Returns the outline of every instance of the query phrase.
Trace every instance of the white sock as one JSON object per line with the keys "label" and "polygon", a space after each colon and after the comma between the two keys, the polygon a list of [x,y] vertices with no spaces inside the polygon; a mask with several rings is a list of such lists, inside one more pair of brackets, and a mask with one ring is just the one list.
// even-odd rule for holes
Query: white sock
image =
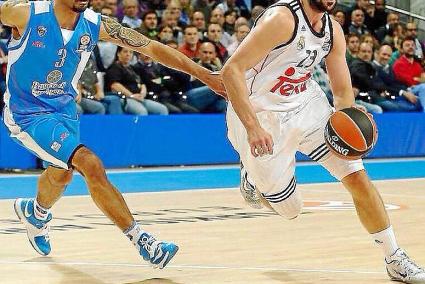
{"label": "white sock", "polygon": [[391,225],[389,227],[379,232],[372,234],[371,234],[375,242],[376,243],[380,245],[383,249],[386,257],[389,257],[395,253],[395,252],[399,247],[397,244],[393,229]]}
{"label": "white sock", "polygon": [[40,205],[37,201],[37,198],[35,198],[34,201],[34,214],[37,219],[46,221],[49,213],[50,213],[50,209],[45,208]]}
{"label": "white sock", "polygon": [[133,222],[130,226],[130,227],[125,230],[124,233],[133,243],[135,246],[141,234],[145,232],[142,230],[140,225],[135,221],[133,221]]}

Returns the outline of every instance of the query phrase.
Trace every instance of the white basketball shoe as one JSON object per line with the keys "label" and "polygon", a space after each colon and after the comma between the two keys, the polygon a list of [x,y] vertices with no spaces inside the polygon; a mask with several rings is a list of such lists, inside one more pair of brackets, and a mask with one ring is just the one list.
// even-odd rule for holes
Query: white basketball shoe
{"label": "white basketball shoe", "polygon": [[240,164],[241,170],[240,174],[241,174],[240,188],[240,192],[242,196],[248,205],[256,209],[260,209],[263,208],[259,194],[256,189],[255,185],[249,182],[248,178],[248,174],[244,167],[242,163]]}
{"label": "white basketball shoe", "polygon": [[425,273],[424,269],[420,267],[411,260],[405,252],[405,251],[399,248],[393,255],[388,258],[385,258],[387,272],[392,281],[397,281],[406,283],[417,284],[425,284]]}

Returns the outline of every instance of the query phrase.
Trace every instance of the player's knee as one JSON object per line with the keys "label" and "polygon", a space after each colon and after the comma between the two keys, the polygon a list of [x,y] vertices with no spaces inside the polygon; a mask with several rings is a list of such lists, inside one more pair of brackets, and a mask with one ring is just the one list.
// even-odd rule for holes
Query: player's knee
{"label": "player's knee", "polygon": [[301,196],[299,192],[295,191],[293,194],[283,201],[276,203],[274,203],[270,202],[271,205],[276,212],[281,216],[289,220],[294,219],[302,212],[303,204]]}
{"label": "player's knee", "polygon": [[73,175],[73,171],[71,170],[64,170],[60,171],[56,170],[54,172],[50,170],[48,170],[46,171],[48,179],[50,183],[51,184],[55,186],[63,187],[67,185],[71,182]]}
{"label": "player's knee", "polygon": [[103,164],[99,158],[92,152],[84,147],[79,149],[75,155],[73,160],[73,164],[76,168],[84,177],[89,178],[96,178],[100,180],[105,176],[105,172]]}

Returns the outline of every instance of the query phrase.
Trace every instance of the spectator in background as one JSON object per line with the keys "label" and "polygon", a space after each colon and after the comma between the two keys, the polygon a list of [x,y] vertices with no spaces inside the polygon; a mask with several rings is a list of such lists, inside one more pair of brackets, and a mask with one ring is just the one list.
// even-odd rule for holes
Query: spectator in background
{"label": "spectator in background", "polygon": [[354,58],[356,58],[359,50],[360,40],[360,36],[354,33],[351,33],[347,35],[347,40],[346,38],[347,43],[346,60],[348,65],[350,65]]}
{"label": "spectator in background", "polygon": [[397,103],[402,111],[418,111],[422,109],[422,107],[418,98],[418,97],[408,90],[406,85],[403,84],[396,80],[392,71],[391,67],[388,63],[392,53],[392,49],[390,45],[382,45],[379,49],[375,54],[375,58],[371,65],[376,69],[378,78],[385,84],[392,97]]}
{"label": "spectator in background", "polygon": [[239,16],[241,11],[240,11],[239,7],[237,7],[235,3],[237,1],[233,0],[222,0],[222,2],[216,6],[223,11],[223,13],[225,13],[230,10],[233,11],[235,11]]}
{"label": "spectator in background", "polygon": [[[197,109],[187,104],[183,96],[183,92],[189,82],[190,77],[186,74],[164,67],[163,69],[161,65],[155,62],[148,56],[141,54],[140,53],[138,62],[132,66],[135,71],[146,85],[148,94],[147,99],[154,99],[167,107],[169,113],[177,114],[186,113],[200,113]],[[170,69],[170,73],[166,72]]]}
{"label": "spectator in background", "polygon": [[[368,95],[366,102],[380,106],[385,111],[401,111],[401,110],[396,102],[391,100],[385,84],[377,77],[377,73],[371,63],[373,51],[372,46],[366,43],[361,43],[359,49],[358,58],[354,59],[350,65],[349,68],[352,80],[353,87],[358,89],[362,93],[367,93]],[[368,105],[363,105],[369,110]]]}
{"label": "spectator in background", "polygon": [[168,4],[166,10],[170,11],[171,15],[175,18],[179,27],[183,27],[189,22],[189,18],[187,14],[183,15],[182,8],[182,7],[179,0],[170,0]]}
{"label": "spectator in background", "polygon": [[110,10],[111,8],[111,17],[116,18],[117,18],[118,1],[119,0],[105,0],[105,7],[109,8]]}
{"label": "spectator in background", "polygon": [[111,95],[105,96],[103,89],[99,82],[97,77],[97,73],[96,64],[93,58],[90,58],[87,63],[80,79],[77,86],[78,91],[78,95],[76,99],[78,112],[81,114],[106,114],[104,113],[113,114],[123,114],[120,98],[115,95]]}
{"label": "spectator in background", "polygon": [[252,20],[250,27],[254,24],[255,20],[257,19],[259,15],[261,15],[265,9],[264,7],[260,5],[257,5],[253,7],[251,13],[251,22]]}
{"label": "spectator in background", "polygon": [[177,41],[173,40],[175,39],[170,39],[172,40],[169,40],[165,42],[164,43],[168,46],[174,49],[178,49],[178,45]]}
{"label": "spectator in background", "polygon": [[398,14],[394,12],[390,12],[387,16],[387,20],[385,25],[379,28],[375,31],[376,36],[379,42],[381,42],[384,40],[385,36],[389,34],[390,26],[392,24],[399,23],[399,16]]}
{"label": "spectator in background", "polygon": [[345,14],[343,10],[338,10],[338,9],[333,12],[333,18],[340,24],[343,29],[344,34],[348,34],[348,28],[345,24],[346,19],[345,18]]}
{"label": "spectator in background", "polygon": [[183,41],[182,29],[181,28],[178,24],[178,20],[175,13],[170,10],[166,9],[163,13],[162,15],[161,24],[163,26],[169,26],[172,28],[173,32],[173,38],[176,39],[180,45]]}
{"label": "spectator in background", "polygon": [[196,27],[191,25],[189,25],[184,28],[184,41],[182,45],[178,48],[178,50],[187,56],[192,59],[200,57],[199,56],[199,48],[201,44],[199,40],[198,31]]}
{"label": "spectator in background", "polygon": [[[227,106],[226,102],[222,97],[217,95],[200,81],[198,80],[192,82],[193,89],[190,90],[186,93],[187,97],[188,103],[196,108],[202,112],[209,112],[220,113],[225,112]],[[200,59],[198,63],[204,67],[212,71],[217,71],[219,70],[214,63],[216,59],[216,49],[213,43],[209,42],[203,42],[200,47]]]}
{"label": "spectator in background", "polygon": [[401,40],[404,36],[404,28],[402,24],[400,23],[393,23],[395,24],[390,24],[390,26],[387,34],[382,42],[382,43],[387,44],[391,46],[395,49],[400,49],[400,44]]}
{"label": "spectator in background", "polygon": [[370,33],[367,26],[364,23],[365,18],[365,14],[363,10],[358,8],[358,9],[353,10],[351,14],[351,24],[348,29],[349,34],[350,33],[355,33],[359,35]]}
{"label": "spectator in background", "polygon": [[397,80],[404,84],[408,86],[413,93],[418,96],[422,106],[425,106],[425,75],[424,70],[420,63],[415,60],[415,42],[414,38],[406,37],[401,44],[402,52],[402,56],[394,62],[393,68],[394,74]]}
{"label": "spectator in background", "polygon": [[225,22],[224,13],[221,9],[217,8],[215,8],[211,13],[210,24],[215,24],[219,25],[221,30],[220,43],[225,47],[229,46],[233,41],[232,37],[228,33],[223,30],[224,22]]}
{"label": "spectator in background", "polygon": [[201,42],[204,38],[204,32],[206,32],[206,27],[205,18],[204,14],[200,11],[195,11],[192,15],[190,24],[194,26],[198,29],[199,40],[200,38]]}
{"label": "spectator in background", "polygon": [[194,9],[194,10],[202,12],[205,18],[206,19],[210,19],[211,15],[212,9],[216,4],[216,1],[206,0],[192,0],[192,5]]}
{"label": "spectator in background", "polygon": [[374,50],[380,49],[379,48],[379,43],[376,39],[372,34],[365,34],[360,37],[360,43],[361,43],[365,42],[371,45]]}
{"label": "spectator in background", "polygon": [[105,6],[105,0],[90,0],[90,5],[89,5],[92,10],[98,13],[101,13],[102,8]]}
{"label": "spectator in background", "polygon": [[229,46],[227,50],[229,56],[233,55],[233,54],[242,41],[248,34],[250,31],[250,30],[249,26],[245,24],[241,24],[236,27],[236,33],[235,31],[236,40]]}
{"label": "spectator in background", "polygon": [[133,52],[129,49],[118,47],[117,52],[117,61],[109,67],[106,72],[105,78],[107,89],[112,92],[118,93],[125,96],[124,108],[124,112],[138,115],[157,114],[168,115],[168,110],[166,106],[157,102],[145,98],[147,94],[147,90],[145,85],[130,65],[130,62],[133,57]]}
{"label": "spectator in background", "polygon": [[383,26],[385,26],[388,13],[385,11],[385,7],[386,3],[385,0],[375,0],[374,9],[373,25],[370,27],[371,31],[374,31],[378,29]]}
{"label": "spectator in background", "polygon": [[123,16],[122,22],[123,24],[127,24],[129,27],[134,28],[138,28],[142,24],[142,20],[138,17],[139,5],[139,4],[137,0],[123,0],[124,18]]}
{"label": "spectator in background", "polygon": [[142,22],[140,26],[141,27],[136,28],[137,31],[148,37],[152,39],[157,39],[158,32],[157,27],[158,29],[158,21],[156,12],[152,10],[148,10],[143,14],[142,18]]}
{"label": "spectator in background", "polygon": [[160,26],[158,30],[159,32],[157,36],[158,40],[163,43],[174,39],[174,34],[173,30],[171,26],[166,25],[164,26]]}
{"label": "spectator in background", "polygon": [[191,23],[191,17],[193,13],[193,8],[191,5],[190,0],[180,0],[181,10],[181,14],[180,21],[185,25],[187,25]]}
{"label": "spectator in background", "polygon": [[228,57],[228,53],[226,47],[221,43],[222,33],[222,29],[220,25],[219,24],[211,23],[208,27],[207,37],[209,41],[211,41],[215,46],[217,50],[217,56],[222,64],[226,61]]}
{"label": "spectator in background", "polygon": [[420,60],[422,60],[424,57],[422,46],[420,42],[417,37],[417,27],[416,23],[412,22],[410,22],[406,24],[406,28],[405,35],[406,37],[410,37],[414,39],[415,43],[415,56]]}
{"label": "spectator in background", "polygon": [[237,18],[238,15],[237,15],[236,11],[232,10],[227,10],[224,15],[225,17],[225,21],[223,26],[223,30],[227,33],[232,36],[234,34],[235,28],[235,22]]}

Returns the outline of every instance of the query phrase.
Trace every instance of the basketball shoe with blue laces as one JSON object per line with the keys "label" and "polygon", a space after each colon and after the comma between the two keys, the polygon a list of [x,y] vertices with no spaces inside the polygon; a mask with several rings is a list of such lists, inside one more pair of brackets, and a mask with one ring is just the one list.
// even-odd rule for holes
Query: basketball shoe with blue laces
{"label": "basketball shoe with blue laces", "polygon": [[52,215],[50,212],[46,220],[41,220],[37,218],[34,213],[34,199],[25,199],[19,198],[15,200],[14,207],[16,213],[21,222],[24,224],[26,229],[28,238],[31,244],[36,251],[40,254],[45,256],[49,254],[51,250],[50,242],[48,233],[49,231],[49,227],[48,222],[52,219]]}
{"label": "basketball shoe with blue laces", "polygon": [[414,263],[408,256],[405,251],[399,248],[393,255],[388,258],[385,258],[387,272],[392,281],[396,281],[413,284],[425,284],[425,270]]}
{"label": "basketball shoe with blue laces", "polygon": [[136,237],[133,240],[133,236],[127,235],[136,247],[136,248],[145,261],[147,261],[155,268],[164,268],[174,256],[177,252],[179,248],[174,243],[161,241],[156,240],[153,236],[146,232],[141,230],[139,230]]}
{"label": "basketball shoe with blue laces", "polygon": [[240,192],[246,203],[253,208],[260,209],[263,207],[259,196],[257,191],[255,187],[256,186],[249,182],[248,178],[248,174],[244,167],[242,163],[240,165],[241,170],[240,175],[241,173],[240,188]]}

